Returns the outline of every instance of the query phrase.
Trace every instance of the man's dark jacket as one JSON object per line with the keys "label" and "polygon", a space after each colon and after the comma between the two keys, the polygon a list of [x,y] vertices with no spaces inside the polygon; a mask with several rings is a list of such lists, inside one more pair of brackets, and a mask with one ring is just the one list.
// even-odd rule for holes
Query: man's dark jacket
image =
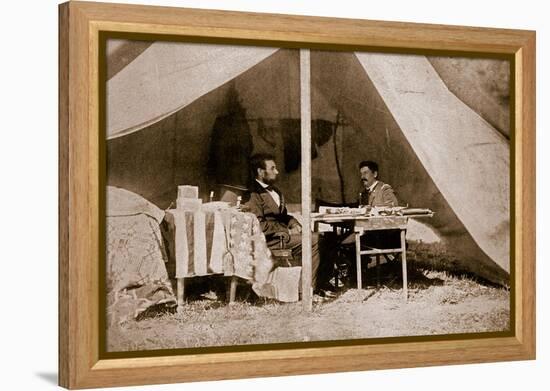
{"label": "man's dark jacket", "polygon": [[273,190],[277,192],[280,198],[280,206],[277,205],[269,193],[258,181],[254,180],[250,186],[249,191],[245,197],[245,204],[251,213],[255,214],[259,221],[262,230],[268,242],[276,232],[282,232],[288,233],[289,229],[298,224],[297,220],[288,214],[285,203],[284,197],[280,190],[273,186]]}

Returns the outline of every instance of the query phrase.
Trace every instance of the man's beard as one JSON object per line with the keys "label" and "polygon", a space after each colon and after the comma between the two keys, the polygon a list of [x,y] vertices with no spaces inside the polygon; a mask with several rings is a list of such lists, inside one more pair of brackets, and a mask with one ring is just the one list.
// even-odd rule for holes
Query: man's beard
{"label": "man's beard", "polygon": [[274,185],[276,181],[276,179],[265,178],[262,180],[265,184],[270,185]]}

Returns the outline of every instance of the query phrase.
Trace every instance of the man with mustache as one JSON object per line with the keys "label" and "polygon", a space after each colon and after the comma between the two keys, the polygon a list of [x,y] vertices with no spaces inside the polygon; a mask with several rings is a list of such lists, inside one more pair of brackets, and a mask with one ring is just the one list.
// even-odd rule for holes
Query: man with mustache
{"label": "man with mustache", "polygon": [[[393,189],[390,185],[383,182],[378,179],[379,171],[378,164],[373,161],[363,161],[359,163],[360,176],[363,187],[359,195],[358,203],[360,207],[393,207],[398,206],[398,201]],[[361,238],[361,248],[370,248],[387,249],[400,247],[400,230],[395,230],[376,231],[370,231],[365,233]],[[346,247],[353,247],[353,255],[349,255],[351,261],[355,262],[355,235],[351,233],[340,241],[339,245]],[[350,281],[355,281],[354,269],[351,269]],[[393,258],[392,254],[387,256]]]}
{"label": "man with mustache", "polygon": [[360,174],[364,189],[360,194],[359,205],[364,206],[378,207],[379,206],[393,207],[398,206],[398,202],[392,187],[388,184],[384,183],[378,179],[378,164],[373,161],[362,161],[359,165]]}
{"label": "man with mustache", "polygon": [[[373,161],[362,161],[359,165],[360,175],[363,188],[359,196],[359,206],[382,207],[394,207],[398,206],[398,201],[393,189],[390,185],[378,180],[379,171],[378,164]],[[361,237],[361,247],[366,247],[384,249],[397,248],[401,247],[400,230],[396,230],[374,231],[368,232]],[[356,242],[352,234],[342,242],[349,245]],[[387,256],[393,258],[392,254]]]}

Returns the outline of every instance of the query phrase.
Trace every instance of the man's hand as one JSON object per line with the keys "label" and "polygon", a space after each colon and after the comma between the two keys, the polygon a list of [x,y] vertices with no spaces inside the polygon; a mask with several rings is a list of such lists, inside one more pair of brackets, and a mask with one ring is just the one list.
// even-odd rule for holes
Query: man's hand
{"label": "man's hand", "polygon": [[301,234],[302,230],[301,226],[298,224],[296,224],[290,228],[289,229],[289,234],[291,235],[296,234],[294,235]]}

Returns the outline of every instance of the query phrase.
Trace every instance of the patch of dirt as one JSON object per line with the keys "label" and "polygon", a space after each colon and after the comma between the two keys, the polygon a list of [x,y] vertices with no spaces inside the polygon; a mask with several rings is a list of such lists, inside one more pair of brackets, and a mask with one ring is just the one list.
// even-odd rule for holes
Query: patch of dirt
{"label": "patch of dirt", "polygon": [[399,281],[392,281],[378,289],[372,287],[364,290],[349,289],[341,293],[336,299],[326,300],[316,297],[312,312],[303,312],[301,303],[284,304],[260,299],[256,301],[239,301],[229,305],[217,300],[201,298],[184,304],[177,312],[139,321],[130,320],[107,330],[108,351],[127,351],[255,344],[356,339],[385,337],[504,331],[510,328],[510,303],[509,290],[481,284],[471,279],[453,276],[443,272],[420,272],[410,280],[408,301],[404,300]]}

